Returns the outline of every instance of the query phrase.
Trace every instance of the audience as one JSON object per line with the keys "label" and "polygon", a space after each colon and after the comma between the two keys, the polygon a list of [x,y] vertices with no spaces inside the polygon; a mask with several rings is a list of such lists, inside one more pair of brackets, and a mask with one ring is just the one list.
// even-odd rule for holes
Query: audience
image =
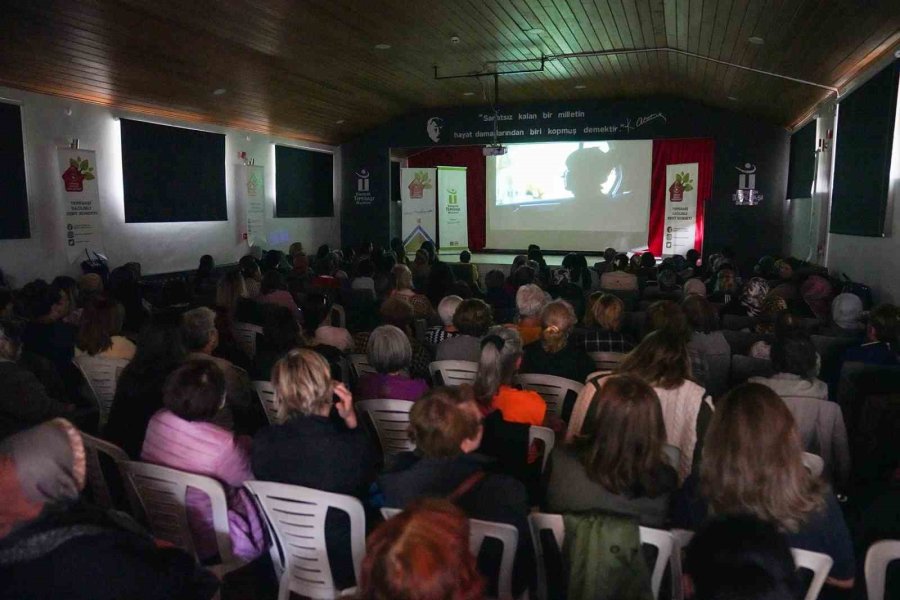
{"label": "audience", "polygon": [[723,315],[730,315],[752,317],[756,317],[759,315],[763,302],[769,291],[769,286],[767,281],[758,277],[754,277],[745,285],[741,291],[740,297],[735,297],[729,302],[725,306],[722,311]]}
{"label": "audience", "polygon": [[859,362],[871,365],[893,365],[898,364],[898,351],[900,347],[897,340],[900,335],[900,308],[894,305],[884,304],[875,307],[871,312],[866,330],[866,342],[858,347],[848,349],[844,354],[843,362]]}
{"label": "audience", "polygon": [[863,301],[857,295],[845,292],[836,296],[831,303],[831,323],[829,327],[820,329],[821,333],[832,337],[853,338],[860,338],[865,334],[864,313]]}
{"label": "audience", "polygon": [[855,571],[852,543],[841,510],[835,497],[822,480],[811,475],[802,462],[802,448],[793,417],[781,399],[764,385],[749,383],[736,387],[720,401],[710,423],[699,475],[690,477],[675,500],[673,524],[677,527],[697,528],[706,520],[707,514],[724,515],[736,513],[747,513],[773,524],[786,535],[790,546],[830,555],[834,562],[826,583],[841,588],[852,588]]}
{"label": "audience", "polygon": [[623,375],[609,378],[598,392],[581,432],[570,445],[557,447],[552,453],[546,503],[548,511],[564,513],[596,510],[636,516],[644,526],[664,527],[668,519],[670,494],[678,487],[678,472],[667,464],[663,449],[666,439],[666,431],[659,400],[651,387],[635,376]]}
{"label": "audience", "polygon": [[408,374],[412,358],[412,350],[409,340],[403,331],[392,325],[384,325],[377,328],[369,335],[367,345],[367,355],[369,364],[375,369],[377,373],[368,373],[361,376],[357,384],[356,395],[358,400],[381,399],[417,400],[430,388],[424,379],[411,379]]}
{"label": "audience", "polygon": [[690,339],[687,345],[689,351],[698,354],[705,363],[708,369],[705,379],[706,385],[710,394],[716,397],[727,391],[731,357],[731,347],[718,327],[718,319],[714,308],[704,296],[690,295],[682,301],[682,308],[692,330]]}
{"label": "audience", "polygon": [[625,308],[624,302],[618,297],[612,294],[596,292],[590,296],[588,307],[584,319],[585,329],[576,332],[576,343],[581,345],[586,352],[628,353],[634,346],[632,339],[621,332]]}
{"label": "audience", "polygon": [[788,311],[787,303],[782,297],[770,292],[763,301],[760,311],[753,329],[757,333],[766,337],[754,342],[750,348],[749,355],[754,358],[769,360],[771,356],[771,338],[775,333],[788,327],[794,327],[785,321],[795,322]]}
{"label": "audience", "polygon": [[523,344],[529,344],[539,339],[543,330],[540,317],[542,309],[548,300],[548,295],[537,285],[529,283],[518,287],[515,293],[515,300],[517,315],[516,327],[520,335]]}
{"label": "audience", "polygon": [[485,277],[485,285],[486,289],[484,299],[492,308],[497,323],[507,323],[513,321],[515,310],[515,299],[506,287],[505,277],[502,271],[494,269],[488,272]]}
{"label": "audience", "polygon": [[582,383],[595,369],[595,363],[587,354],[582,345],[576,345],[570,337],[577,320],[571,305],[563,300],[555,300],[545,305],[541,313],[542,330],[540,339],[525,346],[520,370],[524,373],[536,373],[556,376]]}
{"label": "audience", "polygon": [[481,339],[493,324],[493,317],[491,309],[484,301],[473,298],[460,303],[453,316],[453,324],[458,334],[446,339],[437,346],[435,354],[436,360],[458,360],[474,362],[478,362],[481,352]]}
{"label": "audience", "polygon": [[21,292],[23,307],[28,321],[21,335],[23,350],[39,355],[52,363],[57,373],[68,386],[79,380],[72,365],[78,329],[62,320],[69,310],[68,297],[57,288],[48,284],[42,280],[36,280],[25,285]]}
{"label": "audience", "polygon": [[[431,352],[415,338],[414,331],[413,307],[403,299],[390,297],[384,301],[378,311],[383,324],[396,326],[406,334],[412,349],[412,360],[410,366],[410,375],[415,378],[430,380],[429,365],[433,358]],[[370,332],[360,332],[354,338],[355,352],[360,353],[366,353],[368,340]]]}
{"label": "audience", "polygon": [[298,319],[300,315],[299,310],[293,297],[287,289],[284,277],[277,269],[271,269],[264,274],[260,286],[260,294],[257,298],[257,301],[264,304],[272,304],[288,308]]}
{"label": "audience", "polygon": [[[163,388],[163,408],[152,417],[148,425],[141,453],[143,461],[214,478],[226,486],[230,540],[235,557],[251,561],[265,550],[263,527],[252,501],[242,487],[244,481],[253,479],[250,467],[250,438],[236,435],[210,422],[225,404],[225,378],[221,370],[213,363],[206,361],[187,361],[170,374]],[[219,554],[209,498],[200,490],[188,489],[186,500],[189,523],[198,557],[207,564]]]}
{"label": "audience", "polygon": [[455,295],[448,295],[443,298],[438,305],[437,313],[443,325],[430,327],[425,334],[425,343],[434,348],[446,339],[459,335],[458,331],[454,325],[453,320],[456,310],[463,301],[462,297]]}
{"label": "audience", "polygon": [[638,279],[637,275],[627,272],[629,265],[629,260],[626,254],[617,254],[612,265],[612,269],[602,274],[600,280],[600,287],[604,290],[626,291],[638,291]]}
{"label": "audience", "polygon": [[[412,306],[414,318],[419,319],[434,320],[434,310],[432,305],[427,297],[413,290],[413,285],[412,274],[409,268],[403,265],[396,265],[392,270],[395,280],[395,288],[391,295],[406,301]],[[428,270],[429,274],[432,267],[429,264]]]}
{"label": "audience", "polygon": [[323,294],[313,293],[307,295],[303,303],[303,322],[306,335],[313,339],[317,344],[330,346],[342,352],[351,352],[354,346],[353,338],[346,328],[332,325],[332,320],[334,306],[328,296]]}
{"label": "audience", "polygon": [[404,599],[427,600],[479,600],[483,599],[484,585],[469,547],[469,521],[465,514],[450,501],[424,498],[411,502],[403,512],[377,527],[367,539],[365,557],[362,564],[360,587],[356,597],[360,600],[387,600]]}
{"label": "audience", "polygon": [[533,425],[543,425],[547,412],[546,404],[542,397],[534,391],[517,389],[513,385],[515,376],[522,362],[523,350],[521,338],[515,329],[495,325],[481,341],[481,349],[476,376],[473,384],[475,398],[483,414],[499,411],[505,421]]}
{"label": "audience", "polygon": [[129,360],[133,358],[136,350],[134,343],[120,335],[125,315],[123,306],[106,296],[97,296],[89,301],[83,310],[80,321],[75,355],[84,354],[106,358]]}
{"label": "audience", "polygon": [[238,265],[241,273],[245,281],[247,292],[247,296],[252,299],[256,299],[260,294],[260,285],[262,278],[261,270],[257,261],[252,255],[246,255],[240,259]]}
{"label": "audience", "polygon": [[278,306],[265,311],[264,316],[262,337],[257,336],[256,354],[253,360],[251,372],[254,381],[269,381],[271,377],[271,371],[277,361],[294,348],[307,346],[306,341],[296,320],[289,309]]}

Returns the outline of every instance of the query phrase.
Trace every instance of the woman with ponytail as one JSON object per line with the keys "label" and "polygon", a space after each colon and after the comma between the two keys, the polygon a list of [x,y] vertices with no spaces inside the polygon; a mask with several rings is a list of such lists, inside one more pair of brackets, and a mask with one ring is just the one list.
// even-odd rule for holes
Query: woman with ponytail
{"label": "woman with ponytail", "polygon": [[521,337],[516,329],[495,325],[481,341],[481,352],[478,364],[478,370],[473,384],[476,398],[482,413],[486,415],[497,410],[501,412],[505,421],[535,425],[543,425],[546,414],[546,404],[540,395],[535,391],[516,389],[513,385],[514,377],[522,363],[523,351]]}
{"label": "woman with ponytail", "polygon": [[570,337],[577,320],[572,306],[564,300],[555,300],[544,307],[541,313],[541,335],[538,340],[525,346],[521,370],[524,373],[546,374],[565,378],[583,383],[590,373],[596,370],[594,362],[581,347],[577,346]]}

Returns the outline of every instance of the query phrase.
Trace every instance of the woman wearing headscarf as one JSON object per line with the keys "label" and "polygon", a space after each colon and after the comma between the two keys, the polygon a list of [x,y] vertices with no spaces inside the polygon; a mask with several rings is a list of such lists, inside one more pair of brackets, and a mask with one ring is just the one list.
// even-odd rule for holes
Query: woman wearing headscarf
{"label": "woman wearing headscarf", "polygon": [[734,299],[724,307],[723,314],[732,315],[754,317],[759,315],[762,307],[763,301],[769,292],[769,286],[767,281],[759,277],[754,277],[745,285],[739,298]]}
{"label": "woman wearing headscarf", "polygon": [[0,542],[0,597],[23,600],[65,597],[70,600],[111,600],[125,598],[136,600],[198,600],[211,598],[218,588],[216,579],[198,566],[188,554],[170,547],[162,548],[132,520],[121,513],[109,512],[79,502],[79,494],[84,486],[86,470],[84,447],[78,430],[66,420],[55,419],[9,437],[0,444]]}

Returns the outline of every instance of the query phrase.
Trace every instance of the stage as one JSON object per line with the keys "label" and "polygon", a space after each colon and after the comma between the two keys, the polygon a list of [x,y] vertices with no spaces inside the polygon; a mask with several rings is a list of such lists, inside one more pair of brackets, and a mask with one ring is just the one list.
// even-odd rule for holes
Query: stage
{"label": "stage", "polygon": [[[516,255],[517,254],[497,253],[488,253],[472,253],[472,258],[471,263],[478,265],[482,278],[489,270],[498,269],[509,275],[509,269]],[[553,267],[557,267],[561,266],[564,255],[545,255],[544,258],[548,266]],[[603,260],[602,254],[584,254],[589,267]],[[441,260],[451,263],[458,262],[458,255],[452,255],[447,254],[439,256]]]}

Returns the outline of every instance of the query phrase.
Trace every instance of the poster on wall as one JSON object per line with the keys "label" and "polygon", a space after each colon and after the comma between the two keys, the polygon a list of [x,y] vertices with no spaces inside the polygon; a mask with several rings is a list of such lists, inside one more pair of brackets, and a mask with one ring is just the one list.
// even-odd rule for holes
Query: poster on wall
{"label": "poster on wall", "polygon": [[467,203],[467,167],[437,166],[438,189],[439,235],[439,253],[456,254],[468,248]]}
{"label": "poster on wall", "polygon": [[435,213],[436,199],[436,168],[403,168],[401,173],[402,227],[402,238],[405,249],[408,255],[414,255],[424,241],[435,242],[436,232],[436,217]]}
{"label": "poster on wall", "polygon": [[237,178],[238,202],[246,208],[246,237],[248,245],[253,246],[266,242],[265,219],[265,190],[264,167],[260,165],[238,165],[237,170]]}
{"label": "poster on wall", "polygon": [[103,253],[102,228],[96,164],[96,152],[89,150],[66,148],[58,148],[58,163],[62,204],[65,242],[68,261],[72,263],[86,258],[85,251],[92,253]]}
{"label": "poster on wall", "polygon": [[695,246],[697,213],[697,197],[698,163],[686,163],[684,164],[670,164],[666,166],[666,205],[662,249],[662,256],[683,255]]}

